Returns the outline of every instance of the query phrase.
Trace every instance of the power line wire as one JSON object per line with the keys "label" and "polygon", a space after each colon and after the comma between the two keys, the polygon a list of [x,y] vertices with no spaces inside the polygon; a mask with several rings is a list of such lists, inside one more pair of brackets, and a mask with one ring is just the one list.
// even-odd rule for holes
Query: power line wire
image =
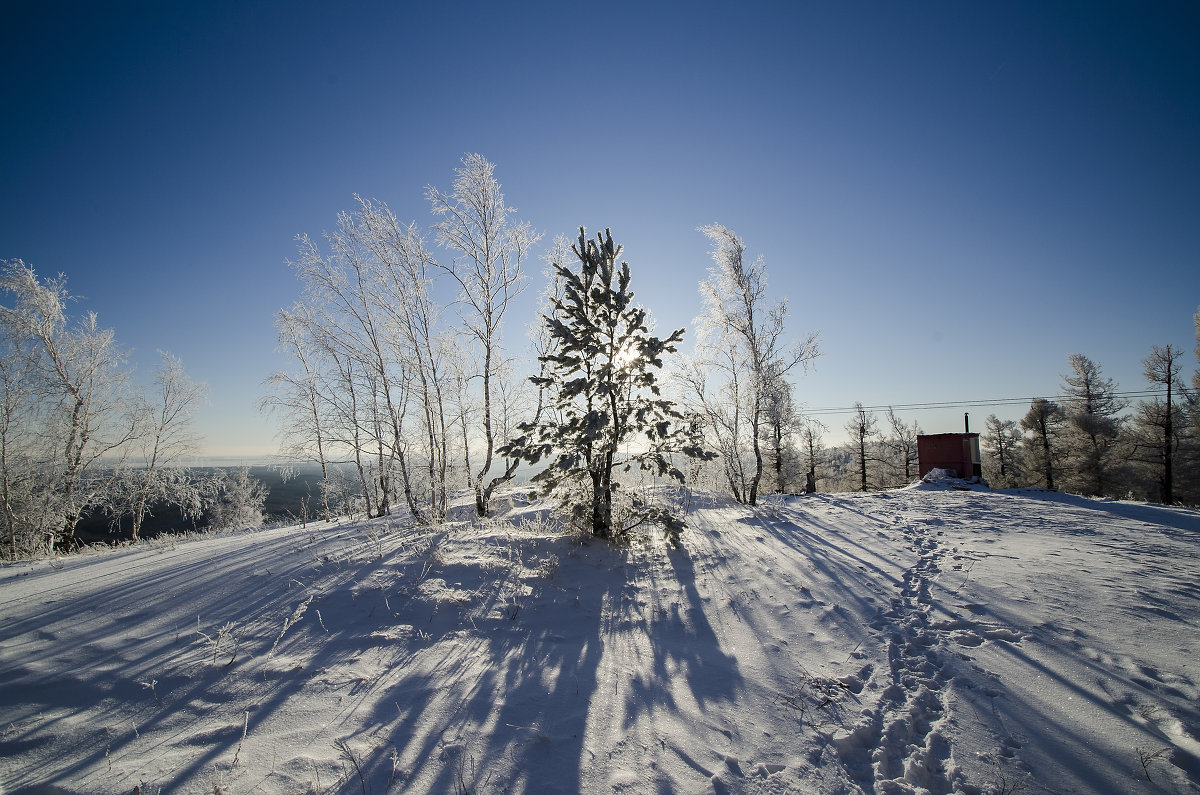
{"label": "power line wire", "polygon": [[[908,411],[971,407],[982,407],[1024,405],[1028,404],[1037,397],[1045,399],[1059,401],[1076,399],[1074,395],[1060,395],[1046,396],[1041,396],[932,402],[904,404],[890,404],[863,406],[864,411],[880,411],[888,409]],[[1112,393],[1114,397],[1125,399],[1139,399],[1166,396],[1165,390],[1143,390],[1139,391],[1121,392]],[[806,415],[824,415],[856,412],[858,409],[857,405],[847,407],[826,407],[810,409],[801,412]]]}

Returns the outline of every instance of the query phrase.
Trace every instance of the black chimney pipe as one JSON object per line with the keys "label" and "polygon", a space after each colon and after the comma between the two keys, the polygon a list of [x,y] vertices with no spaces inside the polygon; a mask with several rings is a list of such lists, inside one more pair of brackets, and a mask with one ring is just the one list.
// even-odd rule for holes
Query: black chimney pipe
{"label": "black chimney pipe", "polygon": [[964,423],[965,433],[970,433],[969,424],[969,413],[964,412]]}

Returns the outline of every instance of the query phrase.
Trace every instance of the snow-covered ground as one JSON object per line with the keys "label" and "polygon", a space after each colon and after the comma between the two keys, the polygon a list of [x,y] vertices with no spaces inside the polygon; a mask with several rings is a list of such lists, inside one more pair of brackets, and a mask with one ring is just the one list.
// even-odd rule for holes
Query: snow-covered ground
{"label": "snow-covered ground", "polygon": [[542,507],[506,497],[497,518],[481,525],[462,519],[436,531],[403,529],[395,520],[263,530],[0,568],[0,788],[1,792],[142,793],[629,792],[633,793],[1200,792],[1200,513],[1038,492],[961,491],[942,484],[874,494],[796,496],[750,509],[707,494],[677,497],[690,516],[683,553],[652,543],[622,551],[556,534]]}

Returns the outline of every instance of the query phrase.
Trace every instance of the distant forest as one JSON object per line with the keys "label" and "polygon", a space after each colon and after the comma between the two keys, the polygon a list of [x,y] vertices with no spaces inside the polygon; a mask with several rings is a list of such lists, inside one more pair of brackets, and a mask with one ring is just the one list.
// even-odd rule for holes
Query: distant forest
{"label": "distant forest", "polygon": [[[264,495],[260,523],[269,525],[298,523],[315,517],[307,511],[322,487],[322,477],[319,467],[312,463],[247,467],[248,478],[262,483]],[[211,520],[203,515],[189,515],[177,506],[165,503],[152,506],[141,527],[140,537],[151,538],[166,534],[203,531],[211,528]],[[114,516],[101,507],[87,512],[78,525],[77,536],[82,544],[117,543],[132,539],[132,515]],[[191,467],[188,471],[200,482],[218,478],[223,469],[215,467]]]}

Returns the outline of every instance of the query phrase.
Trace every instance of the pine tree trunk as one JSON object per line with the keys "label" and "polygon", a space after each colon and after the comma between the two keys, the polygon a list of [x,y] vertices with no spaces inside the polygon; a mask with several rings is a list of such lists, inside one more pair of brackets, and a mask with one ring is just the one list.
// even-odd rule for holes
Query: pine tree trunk
{"label": "pine tree trunk", "polygon": [[1043,427],[1042,436],[1043,453],[1045,464],[1044,474],[1046,481],[1046,487],[1051,490],[1055,490],[1053,475],[1053,470],[1050,447],[1047,432]]}
{"label": "pine tree trunk", "polygon": [[591,520],[593,536],[599,538],[608,538],[603,516],[602,476],[599,471],[593,471],[591,475],[592,483],[592,515]]}

